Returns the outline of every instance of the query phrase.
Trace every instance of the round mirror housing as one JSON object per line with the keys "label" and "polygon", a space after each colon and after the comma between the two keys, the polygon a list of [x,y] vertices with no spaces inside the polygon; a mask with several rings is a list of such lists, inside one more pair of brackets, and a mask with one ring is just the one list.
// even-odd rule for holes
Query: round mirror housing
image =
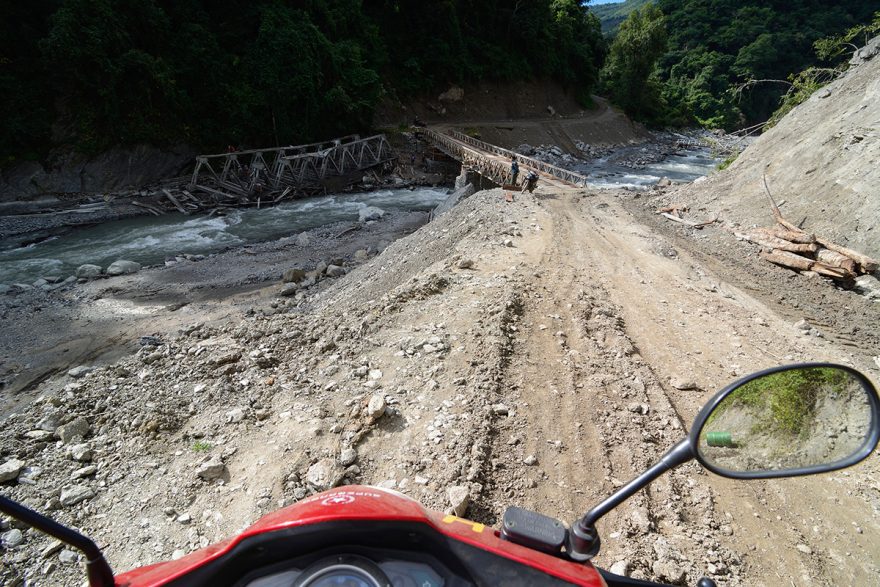
{"label": "round mirror housing", "polygon": [[880,399],[875,388],[865,376],[849,367],[827,363],[810,363],[775,368],[755,373],[730,385],[713,397],[698,415],[691,430],[690,441],[697,459],[704,467],[722,476],[747,479],[796,476],[837,470],[860,462],[874,450],[880,438]]}

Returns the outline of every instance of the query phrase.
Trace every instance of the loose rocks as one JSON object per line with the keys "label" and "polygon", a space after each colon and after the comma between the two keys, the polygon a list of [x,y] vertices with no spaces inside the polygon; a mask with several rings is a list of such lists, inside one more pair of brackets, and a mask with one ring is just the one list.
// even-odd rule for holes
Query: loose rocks
{"label": "loose rocks", "polygon": [[345,270],[343,267],[335,265],[329,265],[326,270],[326,274],[330,277],[339,277],[345,274]]}
{"label": "loose rocks", "polygon": [[74,420],[69,423],[59,427],[55,432],[56,436],[65,444],[70,443],[73,439],[85,437],[89,432],[91,427],[85,419],[80,417]]}
{"label": "loose rocks", "polygon": [[196,471],[197,476],[202,479],[209,482],[219,478],[226,472],[226,467],[219,456],[215,456],[198,467]]}
{"label": "loose rocks", "polygon": [[377,419],[384,415],[386,408],[386,402],[384,394],[377,394],[370,398],[367,408],[367,415],[373,419]]}
{"label": "loose rocks", "polygon": [[24,537],[21,531],[17,529],[13,529],[0,535],[0,542],[5,548],[9,549],[14,548],[20,545],[24,542]]}
{"label": "loose rocks", "polygon": [[309,468],[306,475],[306,480],[316,491],[324,491],[332,488],[338,485],[341,481],[344,475],[344,471],[338,463],[332,459],[326,458],[320,460]]}
{"label": "loose rocks", "polygon": [[95,492],[90,487],[81,485],[72,485],[62,489],[60,497],[60,503],[65,506],[69,506],[74,505],[83,501],[95,497]]}
{"label": "loose rocks", "polygon": [[91,367],[81,365],[76,367],[69,370],[67,374],[74,379],[78,379],[83,377],[94,369]]}
{"label": "loose rocks", "polygon": [[459,517],[463,517],[469,505],[470,496],[469,489],[464,486],[453,486],[448,488],[447,493],[451,508],[452,513]]}
{"label": "loose rocks", "polygon": [[96,278],[101,276],[103,271],[101,267],[96,265],[90,264],[85,264],[78,267],[75,273],[76,277],[82,279],[91,279]]}
{"label": "loose rocks", "polygon": [[297,268],[293,268],[288,270],[284,272],[282,277],[282,281],[286,283],[292,283],[302,281],[306,276],[306,271],[302,269]]}
{"label": "loose rocks", "polygon": [[11,459],[0,465],[0,482],[5,482],[17,479],[21,471],[25,466],[25,462],[15,459]]}
{"label": "loose rocks", "polygon": [[344,466],[349,466],[355,463],[358,457],[357,451],[353,448],[346,448],[341,452],[340,457],[340,464]]}
{"label": "loose rocks", "polygon": [[125,260],[117,260],[110,265],[107,269],[107,274],[113,276],[137,273],[141,269],[141,265],[136,262]]}

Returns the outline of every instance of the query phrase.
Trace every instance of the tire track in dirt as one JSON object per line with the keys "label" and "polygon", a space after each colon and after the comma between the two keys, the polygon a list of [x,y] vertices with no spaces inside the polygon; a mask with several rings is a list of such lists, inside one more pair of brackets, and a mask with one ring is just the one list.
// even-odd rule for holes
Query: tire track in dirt
{"label": "tire track in dirt", "polygon": [[[769,366],[799,361],[824,360],[852,364],[853,357],[831,341],[802,336],[789,321],[730,283],[742,283],[741,275],[716,275],[676,241],[677,250],[658,234],[636,224],[609,196],[582,205],[578,211],[568,211],[581,231],[594,233],[591,250],[596,261],[606,267],[601,279],[614,294],[625,317],[627,333],[664,384],[660,390],[688,422],[708,397],[735,377]],[[872,548],[876,554],[876,541],[861,539],[862,525],[871,527],[870,536],[877,536],[876,507],[870,519],[852,520],[848,512],[867,512],[865,498],[846,491],[843,497],[832,476],[745,483],[709,476],[703,485],[712,490],[721,522],[725,522],[724,543],[741,554],[752,583],[761,584],[754,578],[762,577],[771,585],[788,576],[803,584],[836,584],[843,578],[850,584],[873,583],[877,578],[877,568],[869,559],[841,567],[840,560],[853,561],[852,554]],[[876,456],[850,474],[870,479],[877,466]],[[677,390],[670,382],[689,379],[698,386],[697,390]],[[858,530],[841,529],[829,521],[846,519]],[[825,533],[834,535],[831,546],[823,537]],[[792,499],[792,495],[808,495],[808,499]]]}
{"label": "tire track in dirt", "polygon": [[[497,504],[496,518],[506,505],[521,505],[570,522],[656,460],[683,435],[682,422],[673,405],[627,335],[620,310],[611,300],[611,293],[595,279],[604,269],[588,252],[594,229],[588,230],[570,214],[572,192],[544,201],[553,221],[552,234],[546,234],[547,249],[538,265],[528,268],[534,278],[525,287],[521,328],[505,380],[508,403],[516,405],[516,414],[499,422],[492,454],[493,474],[487,486]],[[702,558],[685,556],[687,539],[681,541],[681,522],[702,517],[714,520],[707,492],[693,490],[693,482],[677,474],[661,479],[610,514],[600,525],[606,547],[599,563],[606,567],[617,560],[626,560],[633,576],[673,581],[703,575]],[[701,528],[705,543],[716,549],[715,568],[722,575],[739,560],[712,537],[721,524]],[[554,271],[543,274],[542,266],[554,266]]]}

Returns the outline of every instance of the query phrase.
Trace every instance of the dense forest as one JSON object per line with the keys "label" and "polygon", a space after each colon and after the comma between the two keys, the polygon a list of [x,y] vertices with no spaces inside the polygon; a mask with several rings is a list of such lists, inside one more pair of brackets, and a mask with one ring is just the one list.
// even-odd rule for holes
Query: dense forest
{"label": "dense forest", "polygon": [[575,0],[63,0],[32,0],[26,3],[5,0],[0,33],[0,102],[5,118],[0,135],[0,161],[42,155],[50,145],[65,144],[91,153],[119,143],[148,142],[161,145],[180,141],[207,147],[228,144],[287,144],[354,132],[368,127],[375,106],[384,95],[403,97],[457,83],[488,79],[541,78],[559,80],[588,100],[598,78],[604,49],[598,21]]}
{"label": "dense forest", "polygon": [[[22,158],[41,158],[54,146],[94,153],[115,145],[144,142],[162,146],[183,142],[202,148],[218,148],[230,143],[249,145],[289,144],[366,130],[382,98],[402,99],[480,80],[554,79],[574,91],[586,106],[593,91],[603,93],[637,119],[656,124],[699,124],[730,129],[767,119],[778,106],[787,79],[809,66],[835,64],[816,57],[814,42],[870,21],[877,0],[659,0],[636,9],[623,21],[613,42],[603,38],[598,19],[585,0],[33,0],[25,3],[3,0],[3,19],[0,23],[0,104],[5,116],[0,131],[0,164]],[[777,80],[748,85],[742,92],[734,90],[749,80]]]}
{"label": "dense forest", "polygon": [[[666,50],[657,63],[661,94],[668,118],[684,121],[693,120],[708,126],[728,129],[766,121],[779,105],[780,98],[788,89],[785,83],[765,82],[753,85],[746,91],[734,91],[747,80],[785,80],[812,65],[833,66],[838,61],[818,59],[813,44],[820,39],[841,34],[851,27],[869,23],[878,7],[877,0],[658,0],[657,5],[665,16],[668,40]],[[838,55],[837,60],[845,59],[847,55]]]}

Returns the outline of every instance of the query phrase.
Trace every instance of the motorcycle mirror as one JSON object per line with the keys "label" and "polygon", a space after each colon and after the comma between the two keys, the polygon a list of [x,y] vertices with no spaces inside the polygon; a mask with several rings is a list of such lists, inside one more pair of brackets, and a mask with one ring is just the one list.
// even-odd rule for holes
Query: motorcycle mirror
{"label": "motorcycle mirror", "polygon": [[849,367],[827,363],[808,363],[768,369],[748,376],[726,387],[712,398],[696,417],[689,436],[670,448],[656,463],[590,510],[572,526],[566,538],[566,555],[573,560],[586,561],[598,554],[601,542],[595,526],[599,519],[662,474],[695,458],[707,469],[722,476],[744,479],[786,477],[834,471],[858,463],[872,452],[880,439],[880,399],[875,388],[865,376]]}
{"label": "motorcycle mirror", "polygon": [[718,393],[701,411],[693,424],[689,440],[696,459],[707,469],[722,476],[744,479],[786,477],[834,471],[858,463],[871,453],[880,439],[880,400],[874,387],[864,375],[848,367],[825,363],[812,363],[771,369],[754,374],[738,381]]}

